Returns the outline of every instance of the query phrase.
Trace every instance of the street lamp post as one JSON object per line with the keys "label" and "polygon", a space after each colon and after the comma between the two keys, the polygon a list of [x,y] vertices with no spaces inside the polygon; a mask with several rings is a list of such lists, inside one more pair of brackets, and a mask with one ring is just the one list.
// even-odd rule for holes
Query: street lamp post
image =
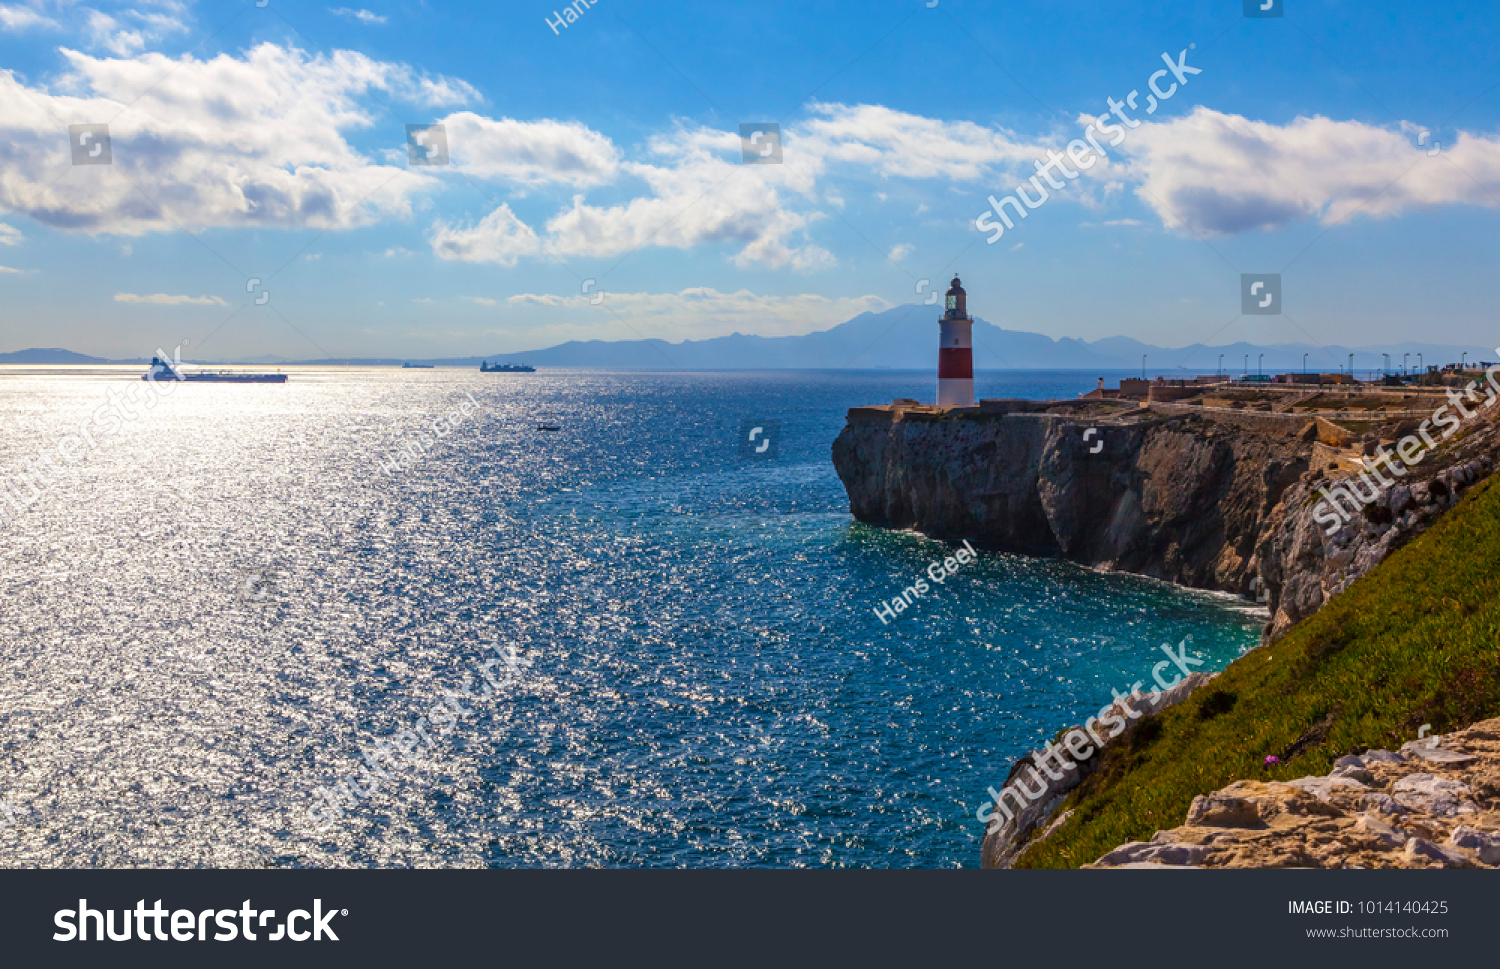
{"label": "street lamp post", "polygon": [[1406,353],[1403,357],[1403,376],[1407,375],[1410,353]]}
{"label": "street lamp post", "polygon": [[1384,373],[1388,374],[1391,367],[1391,358],[1389,353],[1381,353],[1385,361],[1385,366],[1383,372]]}
{"label": "street lamp post", "polygon": [[1461,355],[1460,373],[1462,373],[1466,365],[1466,352]]}
{"label": "street lamp post", "polygon": [[1309,354],[1304,352],[1304,367],[1303,371],[1305,375],[1308,372],[1307,367],[1307,361]]}
{"label": "street lamp post", "polygon": [[1142,380],[1146,379],[1146,367],[1147,355],[1143,353],[1142,374]]}
{"label": "street lamp post", "polygon": [[1263,375],[1263,361],[1264,355],[1263,353],[1259,355],[1258,362],[1258,375]]}
{"label": "street lamp post", "polygon": [[1223,371],[1223,364],[1224,354],[1221,353],[1219,356],[1219,362],[1217,372],[1218,374],[1222,375]]}
{"label": "street lamp post", "polygon": [[1248,376],[1248,360],[1250,355],[1246,353],[1245,358],[1243,375]]}

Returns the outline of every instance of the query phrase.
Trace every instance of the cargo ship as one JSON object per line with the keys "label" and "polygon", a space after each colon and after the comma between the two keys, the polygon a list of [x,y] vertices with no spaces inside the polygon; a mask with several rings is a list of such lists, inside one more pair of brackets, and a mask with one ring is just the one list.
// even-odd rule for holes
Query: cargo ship
{"label": "cargo ship", "polygon": [[531,366],[523,364],[498,364],[492,367],[488,365],[487,361],[482,361],[480,371],[487,373],[507,373],[511,372],[524,373],[531,373],[535,372],[535,368]]}
{"label": "cargo ship", "polygon": [[169,364],[157,357],[152,357],[150,370],[140,379],[147,380],[171,380],[187,382],[260,383],[284,383],[287,379],[286,374],[255,373],[207,372],[180,373]]}
{"label": "cargo ship", "polygon": [[408,362],[402,364],[402,369],[433,369],[435,365],[419,364],[415,364]]}

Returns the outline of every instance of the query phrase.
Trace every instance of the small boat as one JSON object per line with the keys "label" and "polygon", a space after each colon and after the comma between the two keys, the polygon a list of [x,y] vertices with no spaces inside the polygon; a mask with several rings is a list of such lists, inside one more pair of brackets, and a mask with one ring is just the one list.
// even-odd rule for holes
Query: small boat
{"label": "small boat", "polygon": [[435,365],[415,364],[406,361],[402,366],[403,369],[433,369]]}
{"label": "small boat", "polygon": [[498,364],[492,367],[488,365],[487,361],[482,361],[480,371],[487,373],[531,373],[535,372],[535,368],[525,364]]}
{"label": "small boat", "polygon": [[226,371],[212,372],[195,372],[183,374],[174,369],[170,364],[154,356],[150,368],[141,380],[169,380],[186,382],[255,383],[285,383],[288,377],[284,374],[230,372]]}
{"label": "small boat", "polygon": [[560,431],[562,427],[555,425],[542,424],[537,426],[537,431]]}

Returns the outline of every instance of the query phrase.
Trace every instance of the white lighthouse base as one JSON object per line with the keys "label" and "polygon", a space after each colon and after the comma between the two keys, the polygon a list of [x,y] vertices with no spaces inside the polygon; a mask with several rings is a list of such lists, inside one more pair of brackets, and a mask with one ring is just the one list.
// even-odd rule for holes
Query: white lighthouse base
{"label": "white lighthouse base", "polygon": [[937,405],[944,407],[952,406],[965,407],[970,407],[975,405],[974,397],[973,378],[942,378],[938,379]]}

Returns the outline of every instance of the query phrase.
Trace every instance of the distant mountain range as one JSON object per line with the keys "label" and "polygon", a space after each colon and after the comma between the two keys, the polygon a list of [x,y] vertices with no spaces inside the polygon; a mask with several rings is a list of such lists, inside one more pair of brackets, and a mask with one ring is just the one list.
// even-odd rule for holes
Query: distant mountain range
{"label": "distant mountain range", "polygon": [[[409,360],[413,363],[477,368],[482,361],[524,363],[540,367],[663,370],[858,369],[935,369],[938,307],[906,305],[878,313],[865,313],[828,330],[797,336],[763,337],[740,334],[674,343],[661,340],[573,341],[535,351],[471,357]],[[1002,329],[977,318],[973,329],[975,369],[1139,371],[1144,363],[1149,372],[1215,373],[1221,360],[1228,373],[1263,367],[1267,371],[1302,370],[1305,361],[1309,370],[1329,372],[1348,366],[1351,353],[1355,371],[1383,370],[1387,353],[1394,369],[1407,365],[1457,363],[1465,353],[1470,363],[1500,357],[1496,351],[1485,347],[1418,343],[1352,347],[1297,344],[1158,347],[1121,336],[1091,342]],[[0,354],[0,364],[127,364],[148,362],[149,357],[132,360],[107,360],[60,349],[34,349]],[[204,362],[273,365],[321,365],[400,366],[404,358],[349,358],[302,360],[270,356],[249,359]]]}

